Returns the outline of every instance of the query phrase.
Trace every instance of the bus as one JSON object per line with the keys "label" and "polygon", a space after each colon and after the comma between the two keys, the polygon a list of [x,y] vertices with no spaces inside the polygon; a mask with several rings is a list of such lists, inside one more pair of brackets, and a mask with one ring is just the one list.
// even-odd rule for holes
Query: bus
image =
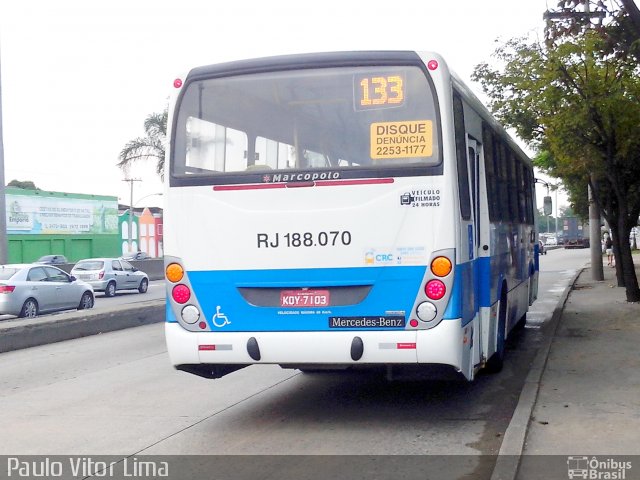
{"label": "bus", "polygon": [[175,369],[214,379],[252,364],[274,364],[304,371],[374,367],[391,371],[397,366],[447,365],[471,381],[479,370],[501,371],[508,335],[525,321],[528,308],[538,295],[538,244],[534,221],[534,179],[531,161],[438,54],[407,51],[368,51],[301,54],[238,61],[194,68],[177,80],[169,107],[167,160],[165,173],[164,252],[167,293],[165,333],[170,360]]}

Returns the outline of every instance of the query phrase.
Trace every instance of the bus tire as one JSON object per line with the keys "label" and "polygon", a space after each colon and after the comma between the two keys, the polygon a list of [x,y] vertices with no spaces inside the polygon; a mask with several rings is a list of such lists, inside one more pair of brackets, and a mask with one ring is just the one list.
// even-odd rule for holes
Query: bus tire
{"label": "bus tire", "polygon": [[498,373],[503,369],[504,363],[506,336],[506,308],[507,299],[506,290],[503,289],[500,301],[498,322],[496,338],[496,351],[488,360],[486,364],[486,368],[489,373]]}

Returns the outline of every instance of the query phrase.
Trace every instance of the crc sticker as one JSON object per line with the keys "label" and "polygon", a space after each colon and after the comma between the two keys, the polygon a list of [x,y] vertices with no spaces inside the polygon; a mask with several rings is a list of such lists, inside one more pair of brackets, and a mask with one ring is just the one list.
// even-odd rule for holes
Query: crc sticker
{"label": "crc sticker", "polygon": [[367,250],[364,255],[364,264],[374,266],[399,265],[425,265],[427,261],[426,251],[425,247],[419,246],[409,246],[407,247],[379,248],[372,248]]}
{"label": "crc sticker", "polygon": [[433,148],[433,125],[431,120],[418,120],[416,121],[394,122],[386,122],[372,123],[370,129],[370,155],[372,159],[382,159],[426,157],[432,156]]}

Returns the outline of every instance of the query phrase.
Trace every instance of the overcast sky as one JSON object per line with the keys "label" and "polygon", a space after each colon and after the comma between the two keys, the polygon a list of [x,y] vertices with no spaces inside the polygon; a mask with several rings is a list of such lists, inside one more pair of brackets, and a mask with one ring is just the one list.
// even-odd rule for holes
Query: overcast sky
{"label": "overcast sky", "polygon": [[[130,194],[122,172],[116,166],[120,150],[131,139],[143,135],[143,123],[147,114],[164,110],[174,79],[183,76],[193,66],[268,55],[318,51],[374,49],[431,50],[443,54],[452,68],[480,95],[480,88],[469,81],[474,66],[489,59],[499,40],[525,35],[541,35],[545,8],[555,6],[557,0],[385,0],[326,0],[318,2],[299,0],[108,0],[43,0],[21,1],[0,1],[0,58],[6,183],[13,179],[34,181],[43,190],[114,195],[128,205]],[[131,174],[144,180],[135,184],[133,199],[136,206],[161,205],[162,196],[147,196],[162,190],[152,162],[136,167]]]}

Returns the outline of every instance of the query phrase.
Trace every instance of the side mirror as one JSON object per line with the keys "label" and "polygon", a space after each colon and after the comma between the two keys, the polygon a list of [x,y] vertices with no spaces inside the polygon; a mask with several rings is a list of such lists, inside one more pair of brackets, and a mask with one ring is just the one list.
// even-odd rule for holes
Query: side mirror
{"label": "side mirror", "polygon": [[552,200],[551,196],[545,196],[543,202],[543,211],[545,216],[551,215],[552,213]]}
{"label": "side mirror", "polygon": [[70,282],[72,283],[76,281],[78,279],[75,276],[71,275],[70,278]]}

